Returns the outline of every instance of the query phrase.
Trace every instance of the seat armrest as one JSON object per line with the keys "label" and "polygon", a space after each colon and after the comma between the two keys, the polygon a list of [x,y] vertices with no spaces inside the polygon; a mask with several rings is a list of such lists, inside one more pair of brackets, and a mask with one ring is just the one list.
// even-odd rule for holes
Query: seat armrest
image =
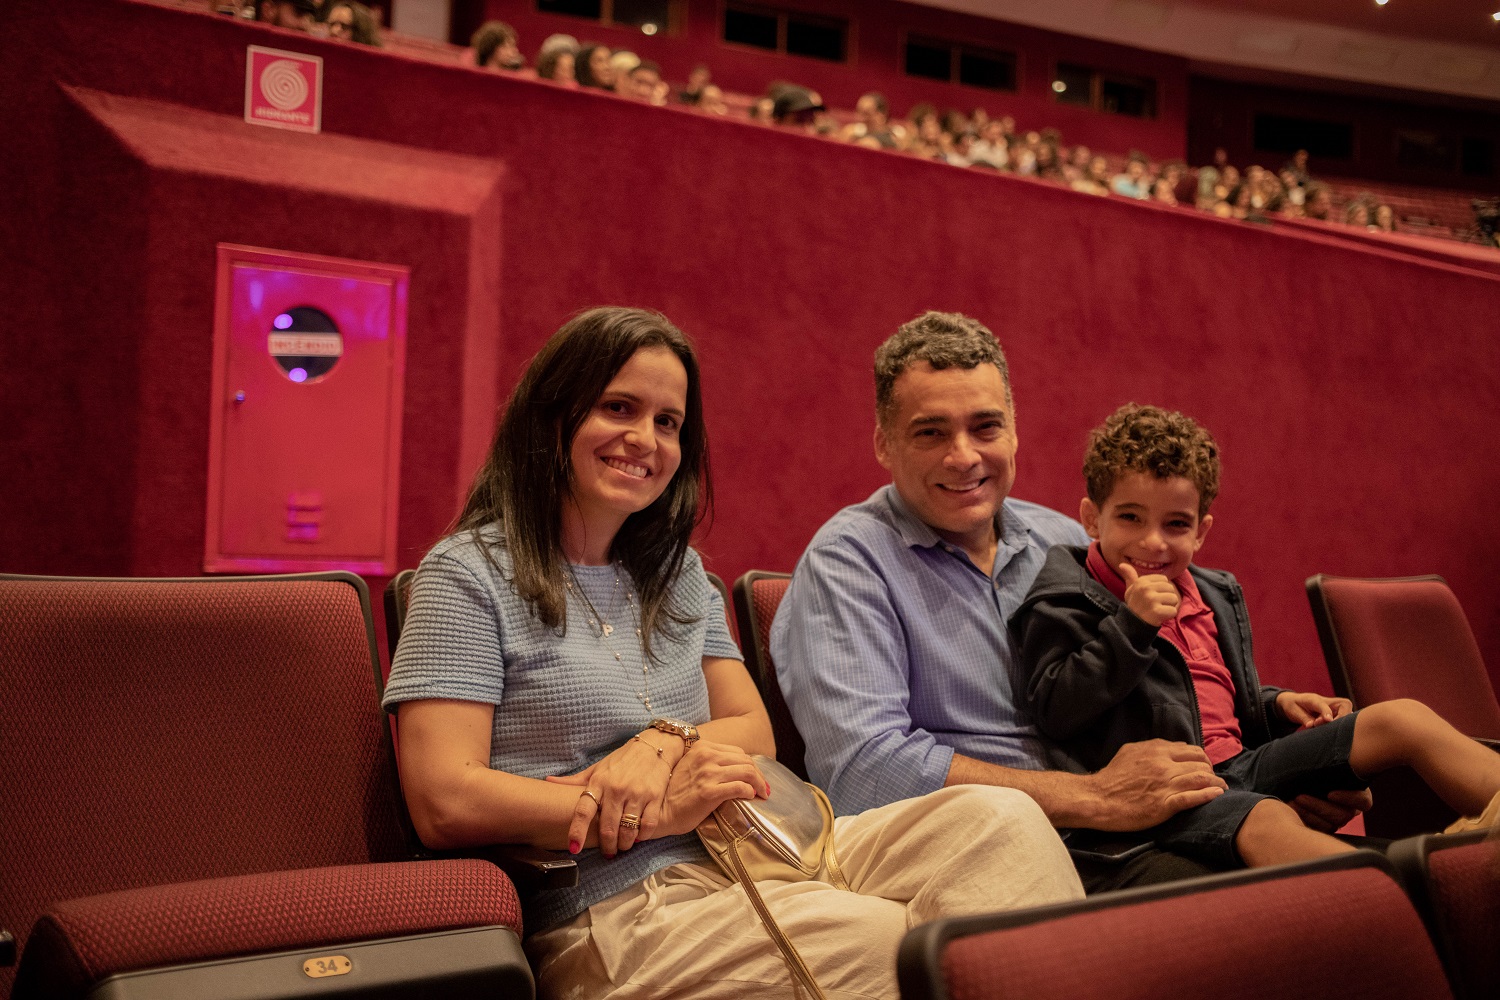
{"label": "seat armrest", "polygon": [[17,951],[15,939],[11,932],[4,930],[0,930],[0,967],[10,967],[16,965]]}
{"label": "seat armrest", "polygon": [[1500,740],[1478,737],[1473,737],[1475,741],[1487,747],[1496,752],[1500,752]]}

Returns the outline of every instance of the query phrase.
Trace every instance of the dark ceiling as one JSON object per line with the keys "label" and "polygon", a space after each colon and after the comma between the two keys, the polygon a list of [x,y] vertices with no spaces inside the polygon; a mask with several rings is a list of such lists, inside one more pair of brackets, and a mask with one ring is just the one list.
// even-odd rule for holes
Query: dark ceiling
{"label": "dark ceiling", "polygon": [[1350,29],[1451,43],[1500,48],[1500,25],[1490,16],[1500,9],[1500,0],[1391,0],[1382,7],[1371,0],[1190,0],[1191,5],[1236,13],[1244,13],[1315,22]]}

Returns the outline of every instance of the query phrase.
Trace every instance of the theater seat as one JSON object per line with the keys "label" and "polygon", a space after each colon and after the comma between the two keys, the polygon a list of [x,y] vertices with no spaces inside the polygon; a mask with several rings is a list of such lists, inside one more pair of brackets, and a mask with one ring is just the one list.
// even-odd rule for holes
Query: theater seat
{"label": "theater seat", "polygon": [[1426,835],[1403,840],[1391,845],[1387,853],[1431,933],[1459,1000],[1493,1000],[1500,995],[1500,837],[1493,831],[1479,830],[1457,835]]}
{"label": "theater seat", "polygon": [[[1308,597],[1334,690],[1360,707],[1403,697],[1423,702],[1460,731],[1500,750],[1500,707],[1485,664],[1462,607],[1441,576],[1374,579],[1344,578],[1319,574],[1306,580]],[[1443,829],[1457,816],[1410,769],[1398,768],[1371,781],[1376,804],[1365,816],[1365,830],[1371,836],[1395,839]]]}
{"label": "theater seat", "polygon": [[1156,1000],[1330,1000],[1452,997],[1442,967],[1419,918],[1381,855],[1362,851],[1304,864],[1239,872],[1093,896],[1077,902],[996,914],[936,921],[911,930],[904,939],[898,956],[898,976],[904,1000]]}
{"label": "theater seat", "polygon": [[533,982],[519,945],[519,903],[509,879],[494,866],[475,860],[410,861],[400,820],[393,760],[382,734],[374,698],[378,669],[368,594],[358,576],[327,573],[278,577],[165,580],[0,577],[0,774],[7,808],[0,829],[0,924],[21,939],[20,968],[0,980],[0,997],[182,997],[426,996],[444,988],[530,998]]}
{"label": "theater seat", "polygon": [[777,681],[775,665],[769,651],[769,632],[777,610],[790,584],[791,574],[752,570],[742,575],[734,584],[734,602],[742,652],[765,705],[772,725],[777,759],[804,780],[808,780],[805,764],[805,744],[796,726]]}

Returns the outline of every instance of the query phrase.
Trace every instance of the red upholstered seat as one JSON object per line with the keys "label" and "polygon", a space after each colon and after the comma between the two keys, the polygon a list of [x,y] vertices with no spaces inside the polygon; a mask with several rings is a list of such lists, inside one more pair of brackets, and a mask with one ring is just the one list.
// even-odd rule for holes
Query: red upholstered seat
{"label": "red upholstered seat", "polygon": [[[23,944],[16,996],[57,996],[121,970],[286,948],[498,923],[519,931],[518,903],[508,879],[482,862],[385,864],[409,858],[394,769],[375,696],[377,664],[367,590],[357,577],[341,573],[290,577],[105,580],[0,577],[0,777],[5,787],[4,821],[0,823],[0,923]],[[11,970],[0,970],[0,999],[11,993]]]}
{"label": "red upholstered seat", "polygon": [[1003,914],[934,922],[911,931],[903,943],[898,964],[903,997],[963,1000],[1199,1000],[1438,998],[1451,996],[1440,964],[1418,916],[1378,855],[1362,852],[1329,861],[1226,875],[1095,896],[1082,902]]}
{"label": "red upholstered seat", "polygon": [[773,728],[777,759],[804,780],[808,778],[804,761],[805,744],[796,726],[777,681],[775,666],[769,651],[769,633],[778,607],[790,584],[791,574],[752,570],[741,576],[734,585],[734,601],[740,636],[740,646],[767,710]]}
{"label": "red upholstered seat", "polygon": [[1500,995],[1500,838],[1485,830],[1456,835],[1425,835],[1393,844],[1388,853],[1432,932],[1459,1000],[1492,1000]]}
{"label": "red upholstered seat", "polygon": [[34,996],[61,996],[80,991],[113,973],[180,963],[415,934],[459,928],[501,925],[520,930],[520,909],[508,877],[493,865],[476,859],[329,867],[241,876],[122,891],[61,902],[48,910],[34,928],[27,946],[26,974],[46,978],[17,984]]}
{"label": "red upholstered seat", "polygon": [[[1399,698],[1413,698],[1426,704],[1464,734],[1487,740],[1500,740],[1500,708],[1483,659],[1461,606],[1441,576],[1361,580],[1320,575],[1309,578],[1305,585],[1335,692],[1352,699],[1357,707]],[[1374,781],[1375,807],[1365,816],[1366,831],[1373,836],[1397,838],[1444,828],[1455,816],[1408,769],[1399,769]]]}

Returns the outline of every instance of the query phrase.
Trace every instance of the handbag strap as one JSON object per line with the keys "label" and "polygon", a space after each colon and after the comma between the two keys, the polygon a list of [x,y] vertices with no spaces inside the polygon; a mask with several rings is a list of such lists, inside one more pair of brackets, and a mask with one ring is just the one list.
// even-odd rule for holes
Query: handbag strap
{"label": "handbag strap", "polygon": [[778,925],[741,860],[736,840],[730,837],[727,853],[738,882],[743,886],[747,895],[771,937],[781,952],[792,974],[816,1000],[827,1000],[825,995],[795,947]]}
{"label": "handbag strap", "polygon": [[844,876],[836,858],[834,831],[834,817],[831,804],[823,790],[809,783],[807,787],[811,788],[820,805],[825,817],[824,825],[827,832],[825,842],[823,858],[829,882],[837,888],[848,891],[852,891]]}

